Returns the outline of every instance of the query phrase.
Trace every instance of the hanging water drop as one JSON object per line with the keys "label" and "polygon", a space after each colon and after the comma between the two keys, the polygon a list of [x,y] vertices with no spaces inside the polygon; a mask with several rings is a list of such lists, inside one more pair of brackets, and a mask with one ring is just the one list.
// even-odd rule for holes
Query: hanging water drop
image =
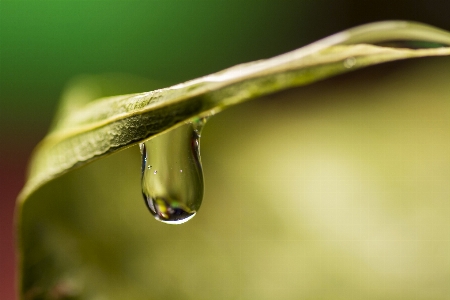
{"label": "hanging water drop", "polygon": [[[202,118],[193,122],[187,123],[179,127],[141,144],[140,145],[142,157],[142,176],[141,180],[142,188],[142,193],[146,204],[152,214],[156,219],[165,223],[174,224],[180,224],[185,222],[194,217],[202,202],[204,186],[203,181],[203,174],[200,156],[200,133],[207,118]],[[153,168],[156,171],[149,171]]]}

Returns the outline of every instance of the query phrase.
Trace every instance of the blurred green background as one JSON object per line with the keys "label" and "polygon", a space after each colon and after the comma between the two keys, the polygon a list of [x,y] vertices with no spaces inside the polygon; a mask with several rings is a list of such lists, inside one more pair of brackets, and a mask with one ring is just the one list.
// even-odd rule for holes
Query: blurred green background
{"label": "blurred green background", "polygon": [[[194,279],[205,280],[211,288],[202,290],[205,298],[215,291],[227,299],[250,298],[252,294],[270,299],[283,294],[285,299],[300,296],[314,298],[336,296],[365,297],[399,296],[430,296],[429,292],[417,293],[434,289],[440,299],[443,285],[449,281],[448,203],[448,161],[449,145],[439,140],[448,137],[448,87],[440,74],[448,77],[449,59],[427,59],[372,68],[298,90],[295,95],[279,94],[280,100],[257,101],[222,112],[205,127],[202,152],[205,168],[206,194],[203,208],[188,227],[166,229],[149,218],[143,226],[152,230],[176,230],[172,238],[163,237],[163,231],[155,239],[175,241],[175,247],[182,248],[184,238],[195,227],[194,239],[207,242],[183,272],[173,275],[171,267],[155,266],[163,272],[158,293],[164,294],[165,282],[176,281],[172,296],[195,299],[195,288],[203,289]],[[385,19],[406,19],[424,22],[450,31],[449,3],[435,1],[191,1],[0,1],[0,124],[1,150],[0,231],[0,293],[6,299],[14,298],[13,210],[15,198],[23,184],[26,164],[33,147],[46,134],[60,94],[69,80],[80,74],[128,73],[168,83],[176,83],[220,70],[238,63],[275,56],[354,25]],[[342,173],[343,156],[329,156],[330,149],[347,157],[361,157],[352,170],[365,167],[381,173],[355,173],[368,185],[382,177],[389,177],[383,184],[395,186],[373,196],[387,202],[358,202],[362,194],[354,193],[352,199],[330,198],[325,195],[345,194],[337,180]],[[429,175],[430,196],[420,188],[421,176],[409,178],[411,185],[405,185],[405,176],[411,172]],[[348,174],[348,181],[341,184],[352,190],[370,191]],[[147,213],[137,190],[127,201],[136,204],[135,210]],[[429,158],[430,162],[407,169],[412,157]],[[285,159],[287,166],[313,170],[296,178],[295,171],[283,166]],[[368,123],[364,123],[367,112],[380,112]],[[319,140],[308,140],[308,132],[321,134]],[[266,148],[267,152],[258,155],[244,152]],[[376,217],[364,214],[376,205]],[[421,126],[422,122],[436,119],[437,123]],[[328,216],[333,222],[314,222]],[[286,130],[281,128],[302,128],[303,135],[292,129]],[[257,173],[244,173],[258,165]],[[418,138],[429,138],[428,147]],[[192,282],[181,283],[182,278],[192,278]],[[273,186],[274,182],[281,190],[261,187]],[[346,204],[326,200],[344,199]],[[422,223],[431,225],[419,232]],[[405,158],[399,162],[392,153]],[[286,116],[286,110],[299,113]],[[368,131],[354,132],[357,127]],[[303,188],[299,193],[292,185]],[[399,114],[388,114],[393,109]],[[316,160],[307,155],[309,150]],[[394,174],[389,171],[394,163]]]}

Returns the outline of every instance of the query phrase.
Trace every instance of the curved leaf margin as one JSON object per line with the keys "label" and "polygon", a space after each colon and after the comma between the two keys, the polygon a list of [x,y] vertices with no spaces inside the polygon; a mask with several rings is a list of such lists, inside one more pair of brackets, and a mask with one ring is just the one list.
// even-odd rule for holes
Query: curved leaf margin
{"label": "curved leaf margin", "polygon": [[155,136],[196,116],[218,112],[226,107],[251,99],[286,89],[307,84],[339,74],[364,67],[390,61],[417,57],[450,55],[450,47],[426,49],[407,49],[383,47],[362,43],[375,43],[393,40],[418,40],[450,45],[450,33],[425,25],[400,21],[391,21],[371,24],[358,27],[339,33],[294,51],[269,59],[239,65],[207,76],[170,87],[149,92],[104,98],[84,104],[80,100],[69,96],[67,102],[62,104],[67,108],[62,111],[53,129],[36,148],[31,161],[28,180],[18,199],[20,203],[41,186],[53,179],[73,169],[84,165],[94,160],[131,146]]}

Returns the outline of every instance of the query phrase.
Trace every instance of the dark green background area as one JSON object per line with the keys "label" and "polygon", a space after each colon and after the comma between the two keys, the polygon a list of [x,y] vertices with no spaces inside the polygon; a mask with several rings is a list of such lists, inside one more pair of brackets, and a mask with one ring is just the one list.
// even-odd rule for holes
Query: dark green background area
{"label": "dark green background area", "polygon": [[[211,73],[235,64],[273,56],[299,47],[319,37],[346,27],[336,22],[317,28],[313,15],[321,15],[328,19],[336,9],[345,10],[337,2],[327,9],[320,10],[318,6],[298,1],[289,1],[282,5],[275,1],[177,1],[65,2],[2,2],[1,35],[1,51],[2,55],[1,78],[2,104],[31,121],[36,118],[48,120],[64,84],[75,75],[105,72],[124,72],[176,83]],[[10,119],[13,114],[6,114],[3,118]]]}
{"label": "dark green background area", "polygon": [[343,0],[325,1],[267,1],[263,0],[243,1],[201,1],[174,0],[166,1],[2,1],[0,24],[1,66],[0,70],[1,122],[27,124],[35,126],[48,123],[60,94],[66,82],[78,74],[94,74],[108,72],[123,72],[175,83],[201,76],[240,63],[273,56],[294,49],[330,34],[358,24],[385,19],[413,19],[450,30],[450,18],[443,12],[450,11],[445,3],[438,5],[437,1],[347,1]]}
{"label": "dark green background area", "polygon": [[269,57],[289,51],[341,30],[368,22],[391,19],[402,19],[424,22],[450,31],[450,1],[410,0],[384,0],[380,1],[344,0],[236,0],[92,1],[1,1],[0,6],[0,255],[0,294],[5,300],[13,297],[14,260],[13,249],[13,209],[16,196],[23,184],[26,164],[32,148],[45,134],[62,91],[69,80],[81,74],[128,73],[169,83],[177,83],[211,73],[236,64]]}

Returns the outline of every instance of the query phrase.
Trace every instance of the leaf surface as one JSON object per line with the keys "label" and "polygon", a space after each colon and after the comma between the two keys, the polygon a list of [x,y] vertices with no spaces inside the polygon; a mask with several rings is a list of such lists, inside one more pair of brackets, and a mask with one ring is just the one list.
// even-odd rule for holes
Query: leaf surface
{"label": "leaf surface", "polygon": [[383,22],[359,27],[340,33],[297,50],[269,59],[239,65],[214,74],[173,86],[144,93],[110,97],[90,102],[90,98],[76,93],[66,98],[53,129],[37,148],[32,159],[28,181],[20,197],[22,201],[30,193],[49,180],[91,161],[146,140],[187,120],[202,114],[215,113],[231,105],[293,87],[309,84],[322,79],[364,67],[390,61],[418,57],[450,55],[450,48],[411,49],[383,47],[361,43],[378,43],[395,40],[415,40],[450,44],[450,35],[446,32],[423,25],[404,22]]}
{"label": "leaf surface", "polygon": [[[297,50],[273,58],[239,65],[204,77],[169,87],[138,94],[130,94],[96,99],[95,84],[85,81],[81,84],[74,84],[65,94],[51,131],[37,147],[31,160],[28,180],[18,200],[19,232],[21,268],[21,291],[26,299],[67,292],[67,296],[83,294],[83,298],[100,296],[90,287],[90,282],[95,282],[100,292],[110,289],[109,295],[118,298],[145,298],[144,288],[138,286],[148,284],[138,266],[141,262],[128,257],[126,253],[142,258],[144,250],[156,246],[146,239],[148,232],[136,229],[142,222],[137,225],[122,220],[112,219],[100,209],[102,201],[111,197],[111,193],[102,191],[95,183],[100,181],[97,176],[115,172],[127,180],[114,177],[113,185],[129,184],[127,174],[121,174],[109,161],[98,163],[101,172],[90,174],[89,169],[79,172],[89,183],[79,183],[76,176],[60,176],[97,159],[102,158],[160,134],[192,118],[217,112],[245,101],[287,89],[312,83],[336,75],[373,65],[396,60],[419,57],[450,55],[450,48],[442,46],[450,44],[450,34],[425,25],[403,22],[384,22],[362,26],[340,33]],[[429,48],[412,49],[386,46],[393,41],[417,41]],[[131,205],[123,205],[128,217],[139,214]],[[152,266],[170,278],[170,271],[152,261]],[[213,260],[219,269],[226,271],[227,265]],[[117,203],[112,202],[115,218],[120,210]],[[109,235],[112,231],[117,234],[114,238],[124,242],[111,241]],[[126,164],[131,160],[119,157],[119,162]],[[145,240],[144,245],[139,245],[140,240]]]}

